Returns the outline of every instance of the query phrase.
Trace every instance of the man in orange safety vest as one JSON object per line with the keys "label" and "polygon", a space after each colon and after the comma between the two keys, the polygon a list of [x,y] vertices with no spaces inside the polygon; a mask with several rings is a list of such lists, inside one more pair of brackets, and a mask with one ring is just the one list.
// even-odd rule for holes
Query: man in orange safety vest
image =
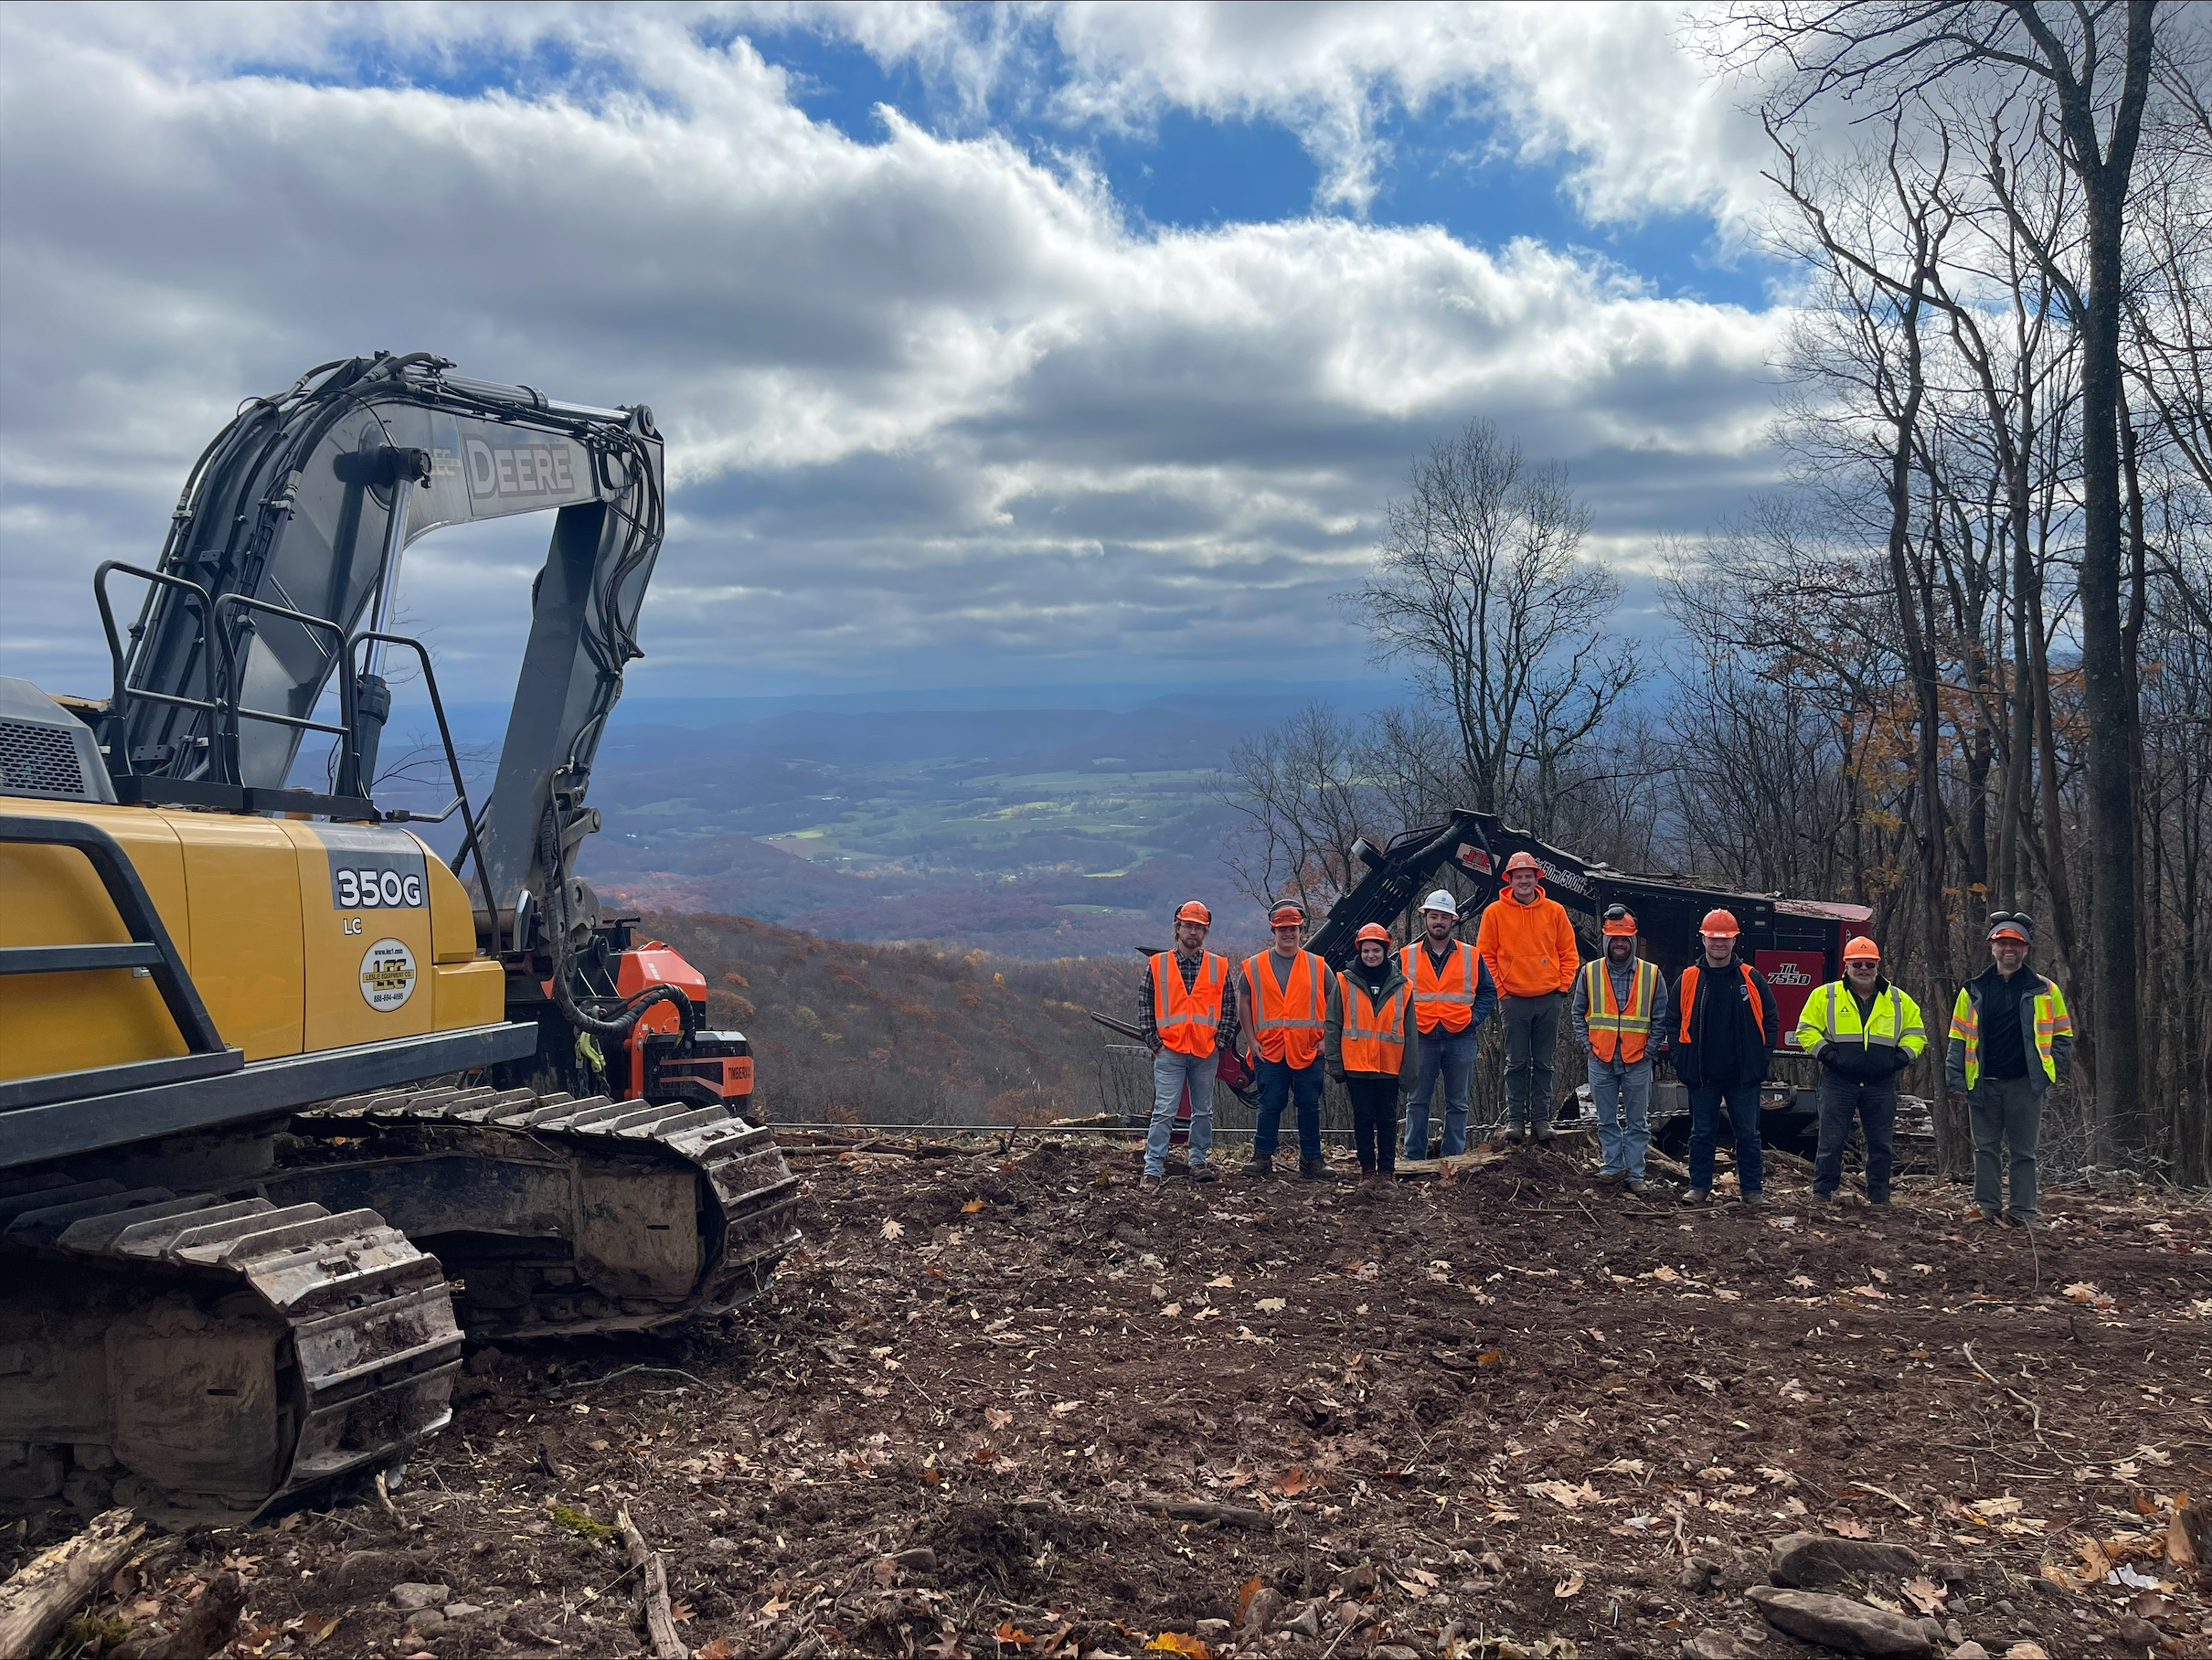
{"label": "man in orange safety vest", "polygon": [[1479,1028],[1497,1002],[1490,969],[1472,944],[1452,938],[1459,920],[1456,899],[1449,890],[1439,888],[1422,902],[1422,936],[1398,952],[1400,968],[1412,991],[1419,1051],[1403,1142],[1403,1157],[1409,1161],[1428,1158],[1430,1113],[1440,1077],[1445,1094],[1441,1151],[1450,1157],[1465,1152],[1470,1084],[1477,1055]]}
{"label": "man in orange safety vest", "polygon": [[1630,1194],[1644,1194],[1653,1059],[1667,1048],[1668,990],[1656,964],[1636,956],[1637,921],[1623,905],[1608,906],[1601,922],[1605,956],[1584,966],[1579,974],[1570,1012],[1574,1030],[1588,1061],[1588,1076],[1597,1116],[1601,1155],[1600,1183],[1624,1183]]}
{"label": "man in orange safety vest", "polygon": [[1181,1099],[1187,1087],[1191,1106],[1188,1155],[1190,1176],[1195,1183],[1216,1179],[1207,1162],[1212,1143],[1214,1083],[1220,1054],[1235,1048],[1239,1011],[1235,980],[1226,958],[1203,949],[1211,920],[1208,908],[1194,899],[1175,913],[1174,949],[1152,955],[1141,1007],[1140,1029],[1154,1058],[1155,1102],[1150,1123],[1139,1192],[1149,1194],[1159,1190]]}
{"label": "man in orange safety vest", "polygon": [[1322,958],[1300,946],[1306,913],[1294,902],[1283,901],[1271,912],[1272,948],[1244,960],[1239,971],[1250,1036],[1250,1056],[1260,1101],[1256,1121],[1253,1159],[1240,1173],[1255,1179],[1270,1179],[1285,1106],[1295,1101],[1301,1179],[1334,1180],[1322,1154],[1321,1108],[1324,1074],[1322,1054],[1326,1026],[1336,994],[1334,980]]}

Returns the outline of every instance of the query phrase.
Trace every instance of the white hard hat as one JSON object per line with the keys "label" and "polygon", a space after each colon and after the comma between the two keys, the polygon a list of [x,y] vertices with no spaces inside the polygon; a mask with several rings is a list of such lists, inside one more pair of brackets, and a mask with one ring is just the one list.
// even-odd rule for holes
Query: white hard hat
{"label": "white hard hat", "polygon": [[1449,890],[1440,889],[1431,892],[1422,903],[1420,909],[1425,911],[1440,911],[1455,917],[1459,914],[1456,900]]}

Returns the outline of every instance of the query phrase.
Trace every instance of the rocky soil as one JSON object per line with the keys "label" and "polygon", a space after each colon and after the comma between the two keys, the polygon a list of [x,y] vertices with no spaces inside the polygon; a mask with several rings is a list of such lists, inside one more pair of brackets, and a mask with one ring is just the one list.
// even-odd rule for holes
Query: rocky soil
{"label": "rocky soil", "polygon": [[[1841,1647],[1901,1655],[2212,1655],[2199,1495],[2212,1495],[2212,1210],[2200,1201],[2055,1193],[2039,1232],[1963,1223],[1962,1190],[1913,1181],[1892,1208],[1817,1206],[1786,1180],[1772,1208],[1678,1208],[1662,1182],[1642,1201],[1597,1184],[1578,1138],[1384,1190],[1233,1177],[1138,1197],[1133,1149],[1026,1136],[1010,1145],[793,1153],[810,1180],[805,1240],[768,1296],[716,1328],[650,1345],[473,1353],[453,1419],[389,1500],[163,1540],[72,1626],[58,1653],[153,1653],[221,1574],[242,1580],[247,1601],[229,1654],[459,1655],[650,1654],[618,1511],[663,1555],[679,1644],[700,1656],[1214,1655],[1326,1656],[1814,1655]],[[83,1520],[58,1512],[16,1524],[2,1568]]]}

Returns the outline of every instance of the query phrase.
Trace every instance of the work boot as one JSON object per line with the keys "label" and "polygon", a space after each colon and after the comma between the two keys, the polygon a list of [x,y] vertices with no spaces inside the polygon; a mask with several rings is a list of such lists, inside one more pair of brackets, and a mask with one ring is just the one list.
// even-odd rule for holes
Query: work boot
{"label": "work boot", "polygon": [[1685,1190],[1680,1198],[1679,1203],[1685,1206],[1707,1206],[1713,1201],[1709,1188],[1694,1186]]}
{"label": "work boot", "polygon": [[1274,1174],[1272,1155],[1256,1155],[1251,1160],[1240,1167],[1239,1174],[1245,1178],[1256,1180],[1272,1180]]}
{"label": "work boot", "polygon": [[1760,1208],[1768,1208],[1770,1202],[1766,1195],[1760,1190],[1739,1193],[1739,1202],[1745,1207]]}
{"label": "work boot", "polygon": [[1163,1185],[1163,1176],[1147,1173],[1142,1177],[1136,1189],[1140,1195],[1152,1195],[1159,1192]]}
{"label": "work boot", "polygon": [[1628,1179],[1628,1173],[1624,1170],[1601,1170],[1594,1178],[1601,1185],[1612,1185],[1622,1183]]}
{"label": "work boot", "polygon": [[1337,1177],[1324,1160],[1309,1160],[1302,1159],[1299,1167],[1299,1177],[1303,1180],[1325,1183],[1336,1181]]}
{"label": "work boot", "polygon": [[1816,1203],[1832,1207],[1836,1201],[1837,1196],[1834,1190],[1827,1190],[1813,1189],[1810,1197]]}
{"label": "work boot", "polygon": [[1198,1164],[1189,1167],[1189,1178],[1193,1183],[1205,1184],[1216,1182],[1218,1178],[1217,1174],[1207,1164]]}
{"label": "work boot", "polygon": [[1624,1189],[1630,1195],[1641,1197],[1647,1192],[1648,1185],[1643,1179],[1632,1176],[1625,1181]]}
{"label": "work boot", "polygon": [[1533,1133],[1535,1141],[1540,1145],[1548,1145],[1557,1140],[1557,1133],[1549,1123],[1537,1125]]}
{"label": "work boot", "polygon": [[1528,1136],[1528,1131],[1523,1126],[1516,1123],[1508,1126],[1503,1137],[1504,1142],[1509,1145],[1516,1145],[1526,1141]]}

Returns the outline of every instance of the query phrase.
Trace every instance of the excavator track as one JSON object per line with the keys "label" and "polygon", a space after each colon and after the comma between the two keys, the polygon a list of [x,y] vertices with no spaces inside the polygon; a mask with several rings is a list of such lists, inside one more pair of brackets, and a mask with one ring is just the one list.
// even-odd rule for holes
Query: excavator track
{"label": "excavator track", "polygon": [[792,1221],[800,1187],[769,1131],[750,1126],[720,1106],[697,1107],[445,1086],[347,1097],[299,1113],[264,1190],[336,1207],[372,1206],[442,1260],[458,1282],[463,1323],[473,1338],[524,1338],[649,1330],[730,1309],[760,1292],[800,1236]]}
{"label": "excavator track", "polygon": [[0,1198],[0,1272],[13,1287],[0,1312],[0,1485],[27,1499],[59,1491],[93,1509],[112,1498],[165,1521],[241,1521],[304,1498],[349,1475],[397,1467],[413,1444],[444,1426],[463,1342],[442,1267],[373,1211],[297,1204],[48,1177]]}

